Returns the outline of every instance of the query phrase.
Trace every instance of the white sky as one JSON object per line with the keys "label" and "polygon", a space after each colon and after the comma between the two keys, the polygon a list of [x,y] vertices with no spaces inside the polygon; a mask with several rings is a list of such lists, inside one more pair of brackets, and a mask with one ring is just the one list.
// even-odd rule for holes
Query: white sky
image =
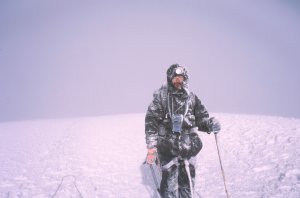
{"label": "white sky", "polygon": [[191,76],[190,87],[202,100],[210,112],[264,114],[300,117],[299,69],[300,59],[299,55],[300,47],[300,5],[292,1],[281,3],[274,1],[228,1],[215,3],[211,1],[67,1],[31,1],[1,1],[0,8],[0,121],[29,119],[100,115],[107,114],[145,112],[152,98],[152,94],[165,80],[166,69],[175,62],[187,66]]}

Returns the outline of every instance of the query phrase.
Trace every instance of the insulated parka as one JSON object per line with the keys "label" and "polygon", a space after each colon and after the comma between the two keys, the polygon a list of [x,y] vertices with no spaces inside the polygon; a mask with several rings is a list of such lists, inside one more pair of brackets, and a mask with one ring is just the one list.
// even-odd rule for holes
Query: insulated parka
{"label": "insulated parka", "polygon": [[[181,152],[185,152],[189,157],[194,156],[201,150],[202,144],[196,132],[198,130],[205,132],[210,132],[208,120],[209,115],[206,109],[197,96],[186,88],[178,90],[168,83],[167,85],[164,85],[159,89],[154,92],[152,101],[148,108],[145,119],[145,131],[147,148],[152,148],[157,147],[162,153],[165,149],[167,155],[178,156]],[[184,119],[182,128],[183,130],[179,139],[172,131],[171,114],[180,114],[184,115]]]}

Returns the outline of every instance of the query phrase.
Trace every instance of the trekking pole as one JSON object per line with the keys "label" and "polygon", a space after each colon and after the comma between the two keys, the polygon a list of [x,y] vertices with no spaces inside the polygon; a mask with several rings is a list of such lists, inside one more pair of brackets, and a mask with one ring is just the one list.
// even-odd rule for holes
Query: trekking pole
{"label": "trekking pole", "polygon": [[223,168],[221,159],[219,150],[218,143],[217,135],[215,132],[214,136],[215,134],[215,140],[218,154],[220,165],[220,166],[222,173],[224,185],[225,191],[227,198],[229,198],[228,191],[227,192],[226,182],[224,170]]}
{"label": "trekking pole", "polygon": [[152,164],[149,164],[153,178],[156,188],[158,197],[161,198],[159,186],[157,177],[156,176],[154,169]]}

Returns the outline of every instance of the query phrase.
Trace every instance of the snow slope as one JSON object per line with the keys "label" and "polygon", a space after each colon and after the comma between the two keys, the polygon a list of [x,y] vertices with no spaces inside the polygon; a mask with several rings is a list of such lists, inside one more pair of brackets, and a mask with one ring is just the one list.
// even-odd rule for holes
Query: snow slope
{"label": "snow slope", "polygon": [[[54,120],[44,120],[2,123],[0,125],[0,197],[124,197],[154,197],[153,186],[149,172],[149,167],[142,165],[145,157],[144,124],[144,114],[129,114],[98,117]],[[300,119],[253,115],[213,114],[221,121],[223,128],[218,137],[220,150],[227,181],[227,187],[231,197],[288,197],[293,198],[300,197]],[[218,159],[214,136],[199,132],[204,145],[203,149],[197,157],[197,164],[196,193],[202,197],[225,197],[223,182]]]}

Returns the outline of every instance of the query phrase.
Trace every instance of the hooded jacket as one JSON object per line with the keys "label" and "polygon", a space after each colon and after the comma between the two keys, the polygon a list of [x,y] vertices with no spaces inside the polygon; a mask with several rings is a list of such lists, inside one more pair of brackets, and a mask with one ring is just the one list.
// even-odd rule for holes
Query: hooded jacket
{"label": "hooded jacket", "polygon": [[[169,144],[170,149],[180,150],[180,141],[187,141],[185,146],[189,148],[193,145],[193,137],[200,141],[198,135],[192,131],[196,128],[201,131],[210,132],[207,122],[209,115],[206,109],[197,96],[188,90],[188,74],[185,68],[176,64],[170,67],[167,72],[167,85],[164,85],[154,92],[152,101],[148,108],[145,119],[145,131],[147,148],[152,148],[157,147],[159,149]],[[179,114],[184,115],[184,120],[182,128],[184,130],[180,136],[188,137],[188,141],[177,136],[175,138],[172,128],[171,118],[172,114]],[[183,89],[177,89],[173,86],[171,81],[175,75],[175,70],[179,68],[183,68],[183,71],[180,75],[184,76]],[[171,155],[177,155],[178,151],[171,151]],[[201,141],[200,143],[202,148]]]}

